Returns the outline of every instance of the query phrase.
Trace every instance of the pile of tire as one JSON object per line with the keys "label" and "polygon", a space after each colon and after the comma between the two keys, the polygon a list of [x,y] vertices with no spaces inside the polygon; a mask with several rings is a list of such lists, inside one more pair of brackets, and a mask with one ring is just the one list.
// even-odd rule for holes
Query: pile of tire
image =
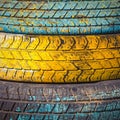
{"label": "pile of tire", "polygon": [[7,0],[3,1],[1,0],[0,3],[0,120],[120,120],[120,1],[118,0],[23,0]]}

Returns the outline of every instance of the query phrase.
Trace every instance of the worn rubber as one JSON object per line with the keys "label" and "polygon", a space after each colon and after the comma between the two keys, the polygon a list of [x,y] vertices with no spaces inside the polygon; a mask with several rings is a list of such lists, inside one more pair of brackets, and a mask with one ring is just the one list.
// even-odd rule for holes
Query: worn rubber
{"label": "worn rubber", "polygon": [[74,35],[81,34],[98,34],[115,33],[119,33],[120,31],[120,1],[118,0],[106,0],[102,1],[98,0],[83,0],[85,1],[79,0],[75,1],[71,0],[72,1],[58,0],[60,1],[52,0],[41,1],[37,0],[35,1],[31,0],[31,1],[27,0],[23,1],[13,0],[2,1],[2,0],[0,2],[0,31],[5,32],[15,33],[30,34],[70,34]]}
{"label": "worn rubber", "polygon": [[0,81],[0,119],[3,120],[120,120],[120,80],[115,80],[111,81],[104,81],[96,83],[82,84],[51,84],[53,85],[47,84],[42,84],[20,83]]}
{"label": "worn rubber", "polygon": [[70,83],[98,81],[103,80],[116,79],[120,79],[120,34],[103,35],[99,35],[93,36],[95,35],[77,36],[42,36],[44,35],[38,36],[27,36],[23,35],[7,34],[1,33],[0,36],[0,79],[6,80],[30,82],[54,83],[65,83],[69,82]]}

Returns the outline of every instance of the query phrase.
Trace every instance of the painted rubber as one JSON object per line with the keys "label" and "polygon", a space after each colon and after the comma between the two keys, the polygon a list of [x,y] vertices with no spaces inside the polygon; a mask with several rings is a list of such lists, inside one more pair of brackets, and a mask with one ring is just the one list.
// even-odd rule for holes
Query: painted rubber
{"label": "painted rubber", "polygon": [[120,31],[120,1],[118,0],[106,0],[102,1],[98,0],[92,1],[93,0],[88,1],[88,0],[81,1],[81,0],[74,1],[58,0],[60,1],[52,0],[43,1],[35,0],[37,1],[30,0],[21,1],[13,0],[2,1],[2,0],[0,2],[0,31],[5,32],[13,33],[30,34],[70,34],[74,35],[83,34],[98,34],[115,33],[119,33]]}
{"label": "painted rubber", "polygon": [[93,36],[95,35],[77,36],[49,36],[51,35],[45,36],[41,35],[37,36],[31,35],[25,35],[7,34],[1,33],[0,36],[0,79],[6,80],[30,82],[53,83],[68,83],[87,82],[105,80],[120,79],[120,34],[103,35],[99,35]]}
{"label": "painted rubber", "polygon": [[0,116],[1,120],[120,120],[120,80],[114,80],[110,81],[104,81],[96,83],[82,84],[51,84],[41,84],[21,83],[0,81]]}

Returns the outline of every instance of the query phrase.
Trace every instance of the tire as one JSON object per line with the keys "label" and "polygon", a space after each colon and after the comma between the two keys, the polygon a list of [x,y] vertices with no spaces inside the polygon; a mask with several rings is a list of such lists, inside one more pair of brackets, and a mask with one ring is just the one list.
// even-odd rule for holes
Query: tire
{"label": "tire", "polygon": [[104,80],[115,79],[119,79],[120,77],[120,34],[103,35],[99,35],[93,36],[95,35],[79,36],[29,36],[10,34],[5,34],[1,33],[0,36],[1,40],[0,41],[0,79],[16,81],[32,82],[53,83],[69,83],[86,82],[90,82]]}
{"label": "tire", "polygon": [[0,116],[1,120],[54,120],[120,120],[120,80],[115,80],[113,81],[103,81],[98,83],[80,84],[48,84],[38,84],[10,82],[0,81]]}
{"label": "tire", "polygon": [[0,36],[0,79],[12,81],[34,82],[49,83],[67,83],[88,82],[92,82],[94,81],[118,79],[120,78],[120,34],[103,35],[99,35],[93,36],[95,35],[79,36],[42,36],[44,35],[38,36],[29,36],[9,34],[5,34],[1,33]]}
{"label": "tire", "polygon": [[58,35],[65,34],[70,35],[70,34],[74,35],[87,34],[98,34],[119,33],[120,31],[120,1],[118,0],[103,0],[105,1],[96,0],[92,1],[92,0],[88,1],[88,0],[81,1],[81,0],[74,1],[72,0],[65,2],[67,0],[59,0],[61,1],[51,0],[42,1],[36,0],[37,1],[29,0],[22,1],[14,0],[9,0],[5,1],[0,1],[0,31],[5,32],[13,33],[28,34],[60,34]]}

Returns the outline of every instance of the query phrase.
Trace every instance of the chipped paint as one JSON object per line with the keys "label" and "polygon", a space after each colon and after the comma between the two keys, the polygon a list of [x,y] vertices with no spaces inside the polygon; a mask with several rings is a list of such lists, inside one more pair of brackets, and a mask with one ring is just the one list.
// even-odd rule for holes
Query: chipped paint
{"label": "chipped paint", "polygon": [[31,100],[35,101],[36,100],[36,96],[29,96],[29,100]]}
{"label": "chipped paint", "polygon": [[21,108],[19,107],[17,107],[16,110],[16,112],[21,112]]}

